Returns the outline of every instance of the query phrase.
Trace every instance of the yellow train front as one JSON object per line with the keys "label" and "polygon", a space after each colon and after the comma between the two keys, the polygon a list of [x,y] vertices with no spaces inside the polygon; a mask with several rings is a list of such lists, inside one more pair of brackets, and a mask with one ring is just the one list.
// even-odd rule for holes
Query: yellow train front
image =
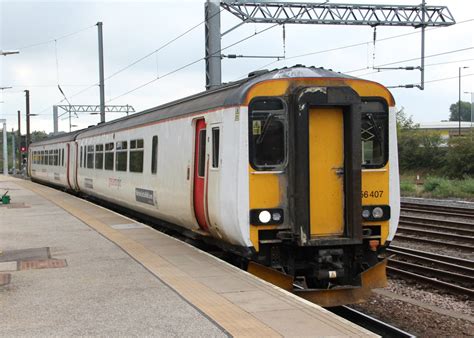
{"label": "yellow train front", "polygon": [[249,271],[289,289],[296,287],[300,295],[325,306],[332,306],[362,301],[371,288],[385,286],[385,261],[380,257],[395,234],[399,216],[399,196],[395,109],[393,98],[387,89],[376,83],[316,68],[293,67],[275,72],[270,78],[251,87],[247,94],[249,114],[249,168],[250,238],[257,252],[257,264],[250,263]]}

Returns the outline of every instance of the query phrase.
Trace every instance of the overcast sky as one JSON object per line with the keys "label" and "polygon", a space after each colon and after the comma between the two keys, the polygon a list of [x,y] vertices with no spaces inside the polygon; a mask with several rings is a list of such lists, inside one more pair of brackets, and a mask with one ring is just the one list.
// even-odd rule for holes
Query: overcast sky
{"label": "overcast sky", "polygon": [[[0,91],[0,118],[7,118],[9,131],[17,126],[17,110],[25,111],[24,89],[30,90],[31,113],[39,115],[31,118],[32,130],[53,131],[52,106],[64,99],[56,86],[60,84],[71,104],[99,104],[98,76],[97,21],[103,21],[105,72],[106,78],[160,47],[168,41],[204,20],[204,0],[172,1],[14,1],[0,0],[0,50],[19,50],[20,54],[0,57],[0,87],[14,87]],[[387,71],[375,73],[370,67],[416,58],[420,55],[420,33],[413,28],[381,27],[377,28],[377,41],[373,44],[373,29],[369,27],[305,25],[286,25],[286,59],[267,66],[272,69],[297,64],[320,66],[379,82],[386,86],[420,83],[420,71]],[[462,91],[474,92],[474,40],[474,0],[430,0],[426,5],[447,5],[457,22],[454,26],[426,30],[426,55],[449,53],[426,58],[426,90],[410,89],[391,89],[398,106],[402,108],[418,122],[438,121],[448,119],[450,105],[458,100],[458,69],[465,66],[471,68],[462,70]],[[180,71],[164,77],[126,95],[122,94],[204,57],[204,24],[192,31],[160,51],[105,81],[106,104],[129,104],[139,111],[204,90],[205,82],[204,60],[199,61]],[[251,55],[284,55],[282,27],[274,27],[228,49],[223,53]],[[223,81],[234,81],[274,61],[270,59],[223,59]],[[222,48],[270,26],[262,24],[245,24],[223,37]],[[80,114],[78,119],[73,119],[74,130],[99,122],[99,115]],[[239,23],[238,19],[226,11],[221,13],[222,32]],[[421,0],[340,1],[350,3],[418,4]],[[392,66],[419,66],[419,60],[397,63]],[[68,120],[59,120],[59,130],[69,131]],[[329,50],[359,43],[363,45],[333,51]],[[123,115],[108,114],[107,121]],[[470,101],[470,95],[462,94],[462,100]],[[381,39],[404,34],[408,35],[387,40]],[[428,82],[446,78],[454,78],[449,80]],[[292,56],[314,53],[304,57]]]}

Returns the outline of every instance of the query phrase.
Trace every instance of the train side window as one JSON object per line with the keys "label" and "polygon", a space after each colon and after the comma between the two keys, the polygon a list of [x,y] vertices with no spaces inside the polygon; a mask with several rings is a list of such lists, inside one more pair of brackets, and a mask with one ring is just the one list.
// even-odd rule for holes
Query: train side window
{"label": "train side window", "polygon": [[97,144],[95,147],[95,169],[103,169],[104,150],[104,148],[103,144]]}
{"label": "train side window", "polygon": [[200,177],[204,177],[205,173],[205,160],[206,140],[206,129],[203,129],[199,131],[199,143],[198,164],[198,176]]}
{"label": "train side window", "polygon": [[128,155],[127,146],[127,141],[118,141],[120,142],[116,142],[116,149],[115,170],[117,171],[127,171],[127,153]]}
{"label": "train side window", "polygon": [[157,173],[157,169],[158,151],[158,136],[154,135],[152,139],[152,151],[151,166],[151,170],[152,174],[156,174]]}
{"label": "train side window", "polygon": [[80,159],[80,168],[84,167],[83,166],[83,146],[81,146],[80,149],[80,157],[79,155]]}
{"label": "train side window", "polygon": [[287,116],[285,106],[282,100],[275,98],[271,98],[265,99],[261,98],[253,101],[250,105],[249,134],[249,156],[251,165],[254,169],[266,171],[271,170],[282,170],[286,162],[287,124]]}
{"label": "train side window", "polygon": [[113,170],[114,166],[114,143],[109,143],[105,144],[105,161],[104,166],[105,170]]}
{"label": "train side window", "polygon": [[45,162],[44,151],[40,151],[40,164],[44,165]]}
{"label": "train side window", "polygon": [[50,166],[54,165],[54,150],[49,150],[49,162],[48,160],[49,165],[52,165]]}
{"label": "train side window", "polygon": [[64,149],[65,148],[61,149],[61,166],[64,166]]}
{"label": "train side window", "polygon": [[212,129],[212,168],[218,168],[219,166],[219,153],[220,133],[220,129],[217,127],[213,128]]}
{"label": "train side window", "polygon": [[59,164],[59,149],[55,149],[54,152],[54,157],[53,164],[54,166],[58,166]]}
{"label": "train side window", "polygon": [[92,169],[94,168],[94,146],[92,145],[88,145],[86,149],[86,166],[87,168]]}
{"label": "train side window", "polygon": [[143,172],[144,144],[144,140],[142,139],[139,139],[135,140],[131,140],[130,143],[130,172],[134,172],[141,173]]}

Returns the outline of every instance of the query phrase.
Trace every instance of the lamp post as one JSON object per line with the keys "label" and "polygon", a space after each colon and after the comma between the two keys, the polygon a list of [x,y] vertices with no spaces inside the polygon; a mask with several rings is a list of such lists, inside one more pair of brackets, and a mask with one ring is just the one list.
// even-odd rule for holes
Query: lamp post
{"label": "lamp post", "polygon": [[468,66],[463,66],[465,67],[459,67],[459,86],[458,95],[459,93],[458,100],[458,117],[459,125],[458,132],[458,136],[461,136],[461,70],[469,68]]}
{"label": "lamp post", "polygon": [[5,56],[15,54],[19,54],[19,51],[17,50],[10,51],[6,51],[0,50],[0,55]]}
{"label": "lamp post", "polygon": [[3,173],[5,176],[8,175],[8,162],[7,143],[7,128],[6,124],[7,120],[5,119],[0,119],[0,123],[4,124],[3,125]]}

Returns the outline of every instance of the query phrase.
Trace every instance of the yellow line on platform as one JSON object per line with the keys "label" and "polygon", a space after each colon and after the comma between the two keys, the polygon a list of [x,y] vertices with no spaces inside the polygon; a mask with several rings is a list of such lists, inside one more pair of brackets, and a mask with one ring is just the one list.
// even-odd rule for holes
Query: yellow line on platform
{"label": "yellow line on platform", "polygon": [[196,280],[175,266],[171,264],[159,255],[149,250],[144,246],[102,222],[91,213],[81,210],[81,205],[88,208],[92,205],[98,209],[103,209],[91,203],[65,193],[27,181],[15,180],[14,183],[23,187],[46,198],[86,224],[122,249],[185,299],[218,324],[232,336],[248,337],[252,336],[267,337],[280,337],[281,335],[244,310]]}

